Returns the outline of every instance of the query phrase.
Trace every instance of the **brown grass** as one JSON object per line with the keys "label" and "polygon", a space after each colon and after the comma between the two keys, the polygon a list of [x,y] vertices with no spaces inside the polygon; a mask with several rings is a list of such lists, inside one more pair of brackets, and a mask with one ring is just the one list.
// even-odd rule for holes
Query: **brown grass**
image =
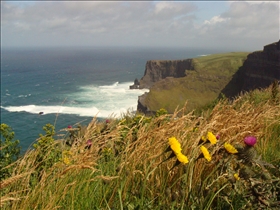
{"label": "brown grass", "polygon": [[[280,123],[280,105],[273,104],[268,101],[255,105],[243,100],[244,95],[231,102],[226,100],[219,102],[211,112],[205,112],[199,117],[195,116],[192,112],[182,115],[183,110],[179,110],[171,115],[163,115],[153,119],[148,123],[144,123],[146,117],[142,116],[138,124],[130,125],[118,120],[112,120],[107,128],[107,132],[100,132],[104,125],[97,122],[95,118],[88,126],[83,135],[78,138],[79,144],[71,148],[72,156],[72,162],[69,166],[59,162],[43,174],[41,180],[32,191],[29,187],[30,175],[38,163],[34,162],[38,154],[36,150],[30,151],[21,159],[17,161],[13,176],[1,182],[1,188],[15,187],[11,188],[15,194],[11,196],[8,191],[1,199],[2,206],[6,203],[12,203],[12,210],[33,203],[35,207],[40,203],[45,205],[44,209],[51,209],[56,207],[61,199],[65,198],[67,192],[74,192],[81,183],[80,178],[81,171],[87,170],[90,175],[86,175],[87,179],[81,182],[94,182],[99,179],[108,186],[107,192],[108,196],[107,205],[113,205],[119,192],[123,201],[133,196],[144,196],[162,200],[166,199],[166,205],[177,196],[186,198],[192,189],[202,186],[211,173],[216,174],[214,179],[206,185],[209,189],[218,182],[222,182],[229,174],[216,171],[220,157],[216,152],[221,149],[225,142],[242,145],[245,136],[253,135],[260,139],[264,137],[268,123]],[[175,167],[176,158],[167,159],[171,153],[166,152],[168,145],[168,138],[175,136],[181,144],[183,149],[182,153],[188,157],[189,163],[185,165],[181,164]],[[205,144],[212,155],[217,154],[209,164],[204,158],[200,158],[201,154],[199,144],[201,137],[206,135],[208,131],[221,135],[220,139],[216,145]],[[112,148],[113,164],[105,168],[101,164],[102,150],[106,148]],[[85,142],[89,139],[93,140],[92,149],[84,150]],[[115,158],[114,155],[121,144],[122,149]],[[44,195],[49,200],[53,199],[54,201],[46,204]],[[25,203],[19,199],[26,196]],[[56,191],[50,187],[55,185]],[[194,131],[194,126],[199,129]],[[103,164],[110,164],[105,161]],[[131,120],[127,116],[127,121]]]}

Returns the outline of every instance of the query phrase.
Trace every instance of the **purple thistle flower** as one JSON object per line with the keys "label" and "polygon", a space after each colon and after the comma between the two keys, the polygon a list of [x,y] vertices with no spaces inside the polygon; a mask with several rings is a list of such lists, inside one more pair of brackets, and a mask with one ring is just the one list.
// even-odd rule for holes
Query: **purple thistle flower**
{"label": "purple thistle flower", "polygon": [[106,124],[110,123],[110,120],[108,119],[106,119]]}
{"label": "purple thistle flower", "polygon": [[70,125],[69,124],[67,128],[70,129],[73,127]]}
{"label": "purple thistle flower", "polygon": [[92,140],[88,139],[90,140],[87,140],[86,144],[85,149],[90,149],[92,145]]}
{"label": "purple thistle flower", "polygon": [[88,141],[86,142],[88,146],[91,146],[92,144],[92,140],[88,139],[90,140],[86,140]]}
{"label": "purple thistle flower", "polygon": [[255,145],[257,140],[256,137],[252,136],[248,136],[244,138],[244,143],[249,146],[254,146]]}

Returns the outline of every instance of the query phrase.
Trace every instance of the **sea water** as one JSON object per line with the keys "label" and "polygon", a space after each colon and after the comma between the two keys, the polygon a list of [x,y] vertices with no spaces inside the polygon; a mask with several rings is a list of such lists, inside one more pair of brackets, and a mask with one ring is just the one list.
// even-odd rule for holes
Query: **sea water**
{"label": "sea water", "polygon": [[26,151],[30,145],[36,141],[40,133],[44,133],[42,127],[48,123],[55,124],[56,131],[68,126],[78,124],[87,125],[95,116],[99,120],[103,120],[107,118],[118,117],[129,110],[133,112],[137,107],[137,102],[138,96],[149,90],[130,90],[128,86],[132,85],[135,78],[139,79],[144,75],[146,60],[171,60],[191,58],[204,54],[212,53],[213,51],[188,49],[142,48],[79,47],[73,48],[8,48],[2,49],[1,56],[1,123],[5,123],[9,125],[15,133],[15,138],[20,140],[20,144],[22,151]]}

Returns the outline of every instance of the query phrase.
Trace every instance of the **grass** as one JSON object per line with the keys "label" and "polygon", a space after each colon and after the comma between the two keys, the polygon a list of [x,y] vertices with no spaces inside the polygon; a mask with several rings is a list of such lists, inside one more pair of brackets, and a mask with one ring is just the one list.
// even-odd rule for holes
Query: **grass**
{"label": "grass", "polygon": [[184,107],[187,100],[187,106],[185,107],[189,112],[199,106],[204,106],[218,97],[225,86],[229,83],[233,76],[242,65],[248,54],[245,52],[231,52],[233,53],[215,54],[192,59],[194,70],[186,70],[186,76],[181,78],[167,78],[158,82],[152,86],[145,100],[145,104],[149,109],[151,111],[155,111],[161,108],[165,108],[169,113],[173,113],[177,107],[180,109]]}
{"label": "grass", "polygon": [[[180,110],[171,115],[163,112],[153,117],[128,113],[120,119],[110,119],[109,123],[94,120],[74,139],[76,143],[69,146],[63,143],[69,138],[70,129],[65,129],[59,134],[66,134],[49,146],[55,150],[49,149],[50,153],[46,152],[42,161],[38,163],[36,159],[41,156],[41,149],[31,150],[9,167],[13,168],[13,175],[1,181],[1,209],[133,209],[254,209],[259,208],[278,209],[280,200],[279,189],[280,184],[279,175],[280,152],[279,148],[280,124],[280,104],[270,100],[271,89],[265,89],[243,94],[232,101],[225,99],[218,101],[209,109],[200,110],[197,114]],[[257,137],[256,151],[262,158],[262,165],[259,158],[250,160],[240,158],[239,154],[229,154],[224,148],[224,143],[229,142],[237,148],[244,148],[243,138],[251,135]],[[168,141],[169,137],[174,137],[179,141],[183,153],[190,161],[186,164],[180,163],[169,147]],[[59,150],[61,158],[48,167],[38,169],[39,164],[50,160],[51,152]],[[201,143],[202,136],[206,136],[209,131],[220,137],[217,143],[213,145],[208,142]],[[207,148],[213,159],[209,162],[203,157],[200,148],[202,144]],[[92,142],[91,149],[85,149],[86,143],[89,138]],[[236,173],[241,179],[234,178]],[[254,192],[258,191],[258,197]]]}

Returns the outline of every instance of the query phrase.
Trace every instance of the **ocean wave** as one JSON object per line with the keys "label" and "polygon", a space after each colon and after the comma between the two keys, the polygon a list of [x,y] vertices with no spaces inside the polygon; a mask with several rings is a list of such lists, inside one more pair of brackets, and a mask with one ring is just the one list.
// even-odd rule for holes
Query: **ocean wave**
{"label": "ocean wave", "polygon": [[[100,88],[103,89],[101,88],[108,89],[112,89],[117,87],[118,85],[119,87],[119,82],[116,82],[111,85],[103,85],[98,87]],[[124,82],[123,84],[125,84]]]}
{"label": "ocean wave", "polygon": [[79,87],[80,91],[72,94],[74,95],[70,96],[70,98],[72,98],[78,101],[85,101],[90,104],[90,101],[94,104],[98,103],[103,106],[106,106],[106,104],[111,103],[113,100],[114,104],[134,104],[135,100],[137,103],[138,96],[143,94],[143,93],[149,91],[146,89],[129,89],[129,86],[133,84],[133,82],[128,82],[122,83],[116,82],[111,85],[104,85],[98,86],[94,85],[84,86]]}
{"label": "ocean wave", "polygon": [[38,114],[42,115],[51,114],[71,114],[86,117],[95,117],[105,118],[111,116],[119,117],[120,116],[128,110],[122,109],[113,111],[101,110],[95,107],[78,107],[58,106],[46,106],[30,105],[27,105],[23,106],[9,106],[5,107],[1,106],[1,108],[6,110],[10,112],[25,112],[33,114]]}
{"label": "ocean wave", "polygon": [[21,95],[17,96],[20,98],[23,97],[27,97],[32,95],[30,94],[26,94],[28,95]]}
{"label": "ocean wave", "polygon": [[[133,82],[129,82],[123,83],[116,82],[111,85],[95,86],[97,85],[89,86],[81,86],[80,91],[68,94],[67,99],[63,105],[36,105],[34,104],[22,106],[10,106],[4,107],[2,106],[0,107],[10,112],[26,112],[34,114],[40,114],[38,113],[49,114],[71,114],[80,116],[105,118],[111,116],[118,117],[125,113],[129,110],[134,112],[137,108],[137,102],[138,96],[142,94],[148,90],[146,89],[134,89],[130,90],[129,86],[133,84]],[[22,96],[20,97],[26,97],[26,95]],[[47,101],[44,103],[48,103]]]}

